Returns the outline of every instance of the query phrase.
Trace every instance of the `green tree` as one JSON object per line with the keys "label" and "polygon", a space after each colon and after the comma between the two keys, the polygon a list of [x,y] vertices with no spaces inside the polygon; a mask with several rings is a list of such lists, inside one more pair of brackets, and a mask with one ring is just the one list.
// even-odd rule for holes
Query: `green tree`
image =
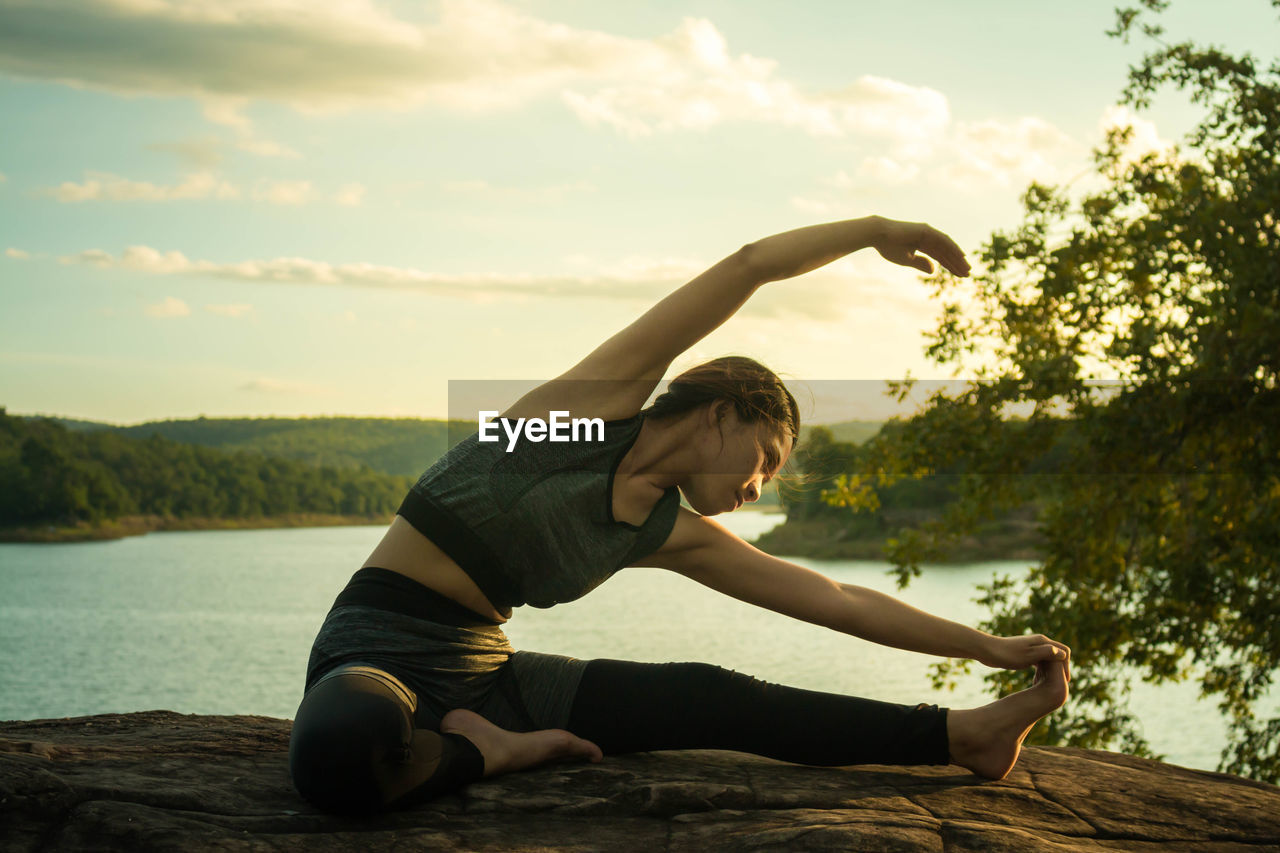
{"label": "green tree", "polygon": [[391,514],[411,483],[410,477],[385,475],[366,466],[330,468],[243,451],[229,452],[173,441],[156,434],[139,440],[108,430],[71,430],[55,420],[11,417],[0,407],[0,512],[0,526],[99,522],[137,513],[181,518],[245,518],[297,513]]}
{"label": "green tree", "polygon": [[820,499],[823,492],[833,489],[838,477],[847,472],[860,452],[854,443],[836,441],[833,432],[827,426],[814,426],[808,430],[804,440],[800,443],[790,464],[799,476],[781,480],[779,494],[786,511],[788,521],[801,521],[819,517],[841,517],[846,515]]}
{"label": "green tree", "polygon": [[[957,469],[956,495],[941,518],[901,535],[891,553],[901,584],[984,520],[1035,498],[1046,545],[1044,559],[1024,578],[1001,577],[983,588],[991,633],[1045,632],[1073,647],[1073,700],[1034,732],[1032,741],[1152,753],[1125,701],[1134,676],[1156,683],[1186,679],[1199,667],[1202,696],[1216,696],[1231,728],[1219,768],[1272,782],[1280,781],[1280,717],[1260,704],[1280,665],[1280,624],[1274,595],[1280,587],[1280,238],[1280,64],[1187,42],[1168,44],[1158,18],[1166,2],[1143,0],[1140,8],[1119,10],[1114,38],[1143,32],[1155,45],[1131,71],[1121,101],[1141,111],[1164,88],[1182,90],[1203,112],[1178,149],[1135,157],[1118,129],[1097,152],[1093,190],[1033,186],[1024,194],[1025,220],[1014,232],[993,234],[980,250],[981,271],[967,284],[939,275],[930,279],[947,301],[928,352],[935,361],[976,377],[960,392],[934,394],[924,412],[871,442],[859,480],[906,478],[922,472]],[[986,677],[1001,693],[1020,686],[1021,675],[998,670]],[[946,661],[934,668],[938,685],[969,663]],[[836,499],[866,499],[851,487]]]}

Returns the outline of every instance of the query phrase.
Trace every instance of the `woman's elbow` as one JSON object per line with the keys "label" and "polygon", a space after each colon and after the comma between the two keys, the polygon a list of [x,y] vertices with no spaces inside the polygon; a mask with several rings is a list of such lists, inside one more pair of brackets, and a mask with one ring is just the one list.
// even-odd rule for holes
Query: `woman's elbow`
{"label": "woman's elbow", "polygon": [[766,253],[762,251],[756,242],[750,242],[742,246],[726,260],[732,263],[740,270],[740,274],[746,279],[757,285],[777,279],[777,271],[768,269]]}

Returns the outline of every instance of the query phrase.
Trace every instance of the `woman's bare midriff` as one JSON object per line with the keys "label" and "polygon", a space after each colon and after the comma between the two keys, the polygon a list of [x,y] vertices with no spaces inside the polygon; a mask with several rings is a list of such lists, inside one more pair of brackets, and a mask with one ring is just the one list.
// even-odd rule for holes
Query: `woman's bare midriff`
{"label": "woman's bare midriff", "polygon": [[497,622],[505,622],[508,617],[500,613],[456,562],[400,515],[396,515],[383,538],[364,563],[364,567],[379,567],[404,575],[476,612]]}

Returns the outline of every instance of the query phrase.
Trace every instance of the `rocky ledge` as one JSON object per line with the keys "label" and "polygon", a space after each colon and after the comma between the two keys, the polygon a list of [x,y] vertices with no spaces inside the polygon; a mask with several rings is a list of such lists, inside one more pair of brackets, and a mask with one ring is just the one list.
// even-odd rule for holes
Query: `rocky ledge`
{"label": "rocky ledge", "polygon": [[491,851],[776,850],[972,851],[1155,850],[1234,851],[1280,849],[1280,788],[1224,774],[1197,771],[1109,752],[1066,748],[1028,748],[1009,779],[985,782],[956,767],[804,767],[732,752],[674,751],[611,757],[599,764],[560,764],[473,784],[460,793],[407,811],[363,819],[321,815],[293,791],[286,768],[290,721],[256,716],[202,716],[155,712],[20,722],[0,722],[0,848],[9,851],[78,850],[453,850]]}

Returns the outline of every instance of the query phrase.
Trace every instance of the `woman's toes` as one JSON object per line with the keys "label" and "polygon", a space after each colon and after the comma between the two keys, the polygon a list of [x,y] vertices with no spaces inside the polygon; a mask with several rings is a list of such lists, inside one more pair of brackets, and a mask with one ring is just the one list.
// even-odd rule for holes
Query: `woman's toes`
{"label": "woman's toes", "polygon": [[572,753],[575,757],[585,758],[593,763],[603,760],[603,753],[600,747],[590,741],[571,735],[574,741]]}
{"label": "woman's toes", "polygon": [[1069,688],[1066,673],[1065,663],[1061,661],[1050,661],[1037,664],[1037,676],[1034,686],[1039,687],[1045,691],[1055,710],[1066,703],[1069,695]]}
{"label": "woman's toes", "polygon": [[543,733],[534,733],[552,736],[554,745],[550,753],[556,758],[579,758],[597,762],[603,758],[602,750],[594,743],[579,737],[566,730],[549,730]]}
{"label": "woman's toes", "polygon": [[485,759],[485,775],[489,776],[528,768],[552,761],[568,759],[582,759],[598,763],[604,754],[597,745],[562,729],[551,729],[528,732],[515,732],[503,729],[475,713],[464,709],[457,709],[445,714],[441,721],[441,731],[463,735],[474,743]]}

